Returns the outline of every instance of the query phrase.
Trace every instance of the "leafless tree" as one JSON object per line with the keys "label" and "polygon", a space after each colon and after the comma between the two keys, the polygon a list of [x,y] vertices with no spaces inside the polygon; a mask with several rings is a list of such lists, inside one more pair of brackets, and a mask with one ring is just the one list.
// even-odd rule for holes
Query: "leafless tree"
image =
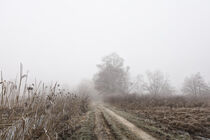
{"label": "leafless tree", "polygon": [[95,75],[94,79],[95,87],[100,93],[108,95],[113,94],[124,94],[128,92],[129,81],[129,77],[128,74],[129,68],[128,67],[124,67],[124,60],[118,54],[114,53],[111,54],[107,56],[102,59],[102,63],[96,66],[99,68],[99,72]]}
{"label": "leafless tree", "polygon": [[182,92],[186,94],[189,94],[197,96],[197,95],[201,95],[205,94],[209,92],[209,87],[208,85],[203,78],[200,73],[197,73],[190,76],[191,77],[186,77],[184,81],[183,87],[182,88]]}
{"label": "leafless tree", "polygon": [[167,77],[165,77],[163,73],[159,71],[154,71],[156,72],[147,72],[146,77],[147,81],[144,84],[144,86],[145,92],[153,95],[170,95],[174,92],[174,88],[171,86]]}
{"label": "leafless tree", "polygon": [[144,82],[143,75],[137,75],[135,78],[134,77],[130,83],[129,88],[129,93],[133,93],[140,94],[138,95],[144,94]]}

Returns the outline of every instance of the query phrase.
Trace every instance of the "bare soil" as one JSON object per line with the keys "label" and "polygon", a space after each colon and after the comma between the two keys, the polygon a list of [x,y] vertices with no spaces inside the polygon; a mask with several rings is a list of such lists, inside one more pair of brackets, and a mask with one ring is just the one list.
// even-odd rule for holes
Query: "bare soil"
{"label": "bare soil", "polygon": [[97,137],[98,140],[113,140],[115,139],[113,134],[112,134],[110,129],[103,115],[103,112],[98,108],[96,108],[95,111],[95,117],[96,115],[95,119],[96,117],[95,122],[95,133]]}
{"label": "bare soil", "polygon": [[141,117],[153,120],[156,122],[156,126],[158,124],[162,124],[166,126],[168,130],[179,131],[188,132],[195,140],[197,136],[198,137],[210,138],[210,108],[174,108],[172,109],[164,107],[154,107],[152,108],[147,108],[136,110],[132,110],[132,112]]}
{"label": "bare soil", "polygon": [[137,127],[133,124],[121,116],[112,111],[106,107],[102,104],[94,104],[92,108],[95,113],[95,127],[94,132],[98,140],[131,140],[129,139],[136,140],[156,140],[156,138],[155,138],[146,132],[141,129]]}
{"label": "bare soil", "polygon": [[128,121],[124,118],[118,115],[109,109],[104,107],[102,108],[112,116],[116,118],[116,120],[120,122],[121,123],[130,130],[130,132],[134,133],[139,139],[144,140],[156,140],[155,138],[139,128],[138,129],[135,125]]}

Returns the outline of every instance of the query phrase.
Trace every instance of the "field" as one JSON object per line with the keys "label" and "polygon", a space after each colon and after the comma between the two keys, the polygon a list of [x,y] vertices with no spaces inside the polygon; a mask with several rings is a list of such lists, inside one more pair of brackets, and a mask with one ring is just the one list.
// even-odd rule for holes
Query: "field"
{"label": "field", "polygon": [[136,140],[141,139],[154,138],[142,130],[136,127],[131,123],[111,110],[102,103],[95,102],[89,99],[89,97],[85,95],[81,95],[76,92],[73,93],[68,90],[61,88],[59,84],[56,83],[48,86],[41,82],[37,83],[27,84],[27,75],[23,75],[21,71],[20,78],[14,82],[1,79],[0,121],[0,139],[3,140],[64,140],[81,140],[79,139],[92,140],[96,139],[103,140],[112,140],[131,139]]}
{"label": "field", "polygon": [[59,84],[56,83],[48,86],[43,83],[32,83],[31,85],[27,83],[27,75],[22,75],[21,72],[19,82],[12,82],[1,79],[0,122],[0,140],[7,140],[78,140],[82,139],[87,140],[141,140],[174,139],[189,140],[193,139],[197,140],[210,139],[210,97],[208,96],[197,97],[185,96],[152,96],[148,95],[140,96],[132,94],[128,94],[115,96],[105,97],[103,101],[92,100],[86,95],[79,94],[78,91],[73,92],[61,88]]}
{"label": "field", "polygon": [[104,102],[96,102],[89,99],[88,96],[82,96],[60,88],[60,85],[56,83],[48,87],[41,83],[30,86],[27,86],[27,83],[20,85],[7,81],[3,81],[1,84],[2,88],[0,112],[0,139],[5,140],[29,140],[33,139],[46,140],[52,140],[56,139],[61,140],[69,140],[67,139],[78,140],[82,139],[89,140],[124,140],[128,139],[137,140],[141,139],[145,140],[149,139],[153,140],[158,139],[196,139],[200,140],[210,138],[210,114],[209,97],[207,96],[202,98],[174,96],[166,97],[140,96],[135,95],[113,96],[105,98]]}
{"label": "field", "polygon": [[[153,133],[153,135],[162,139],[199,139],[210,138],[210,109],[209,104],[210,102],[209,97],[194,99],[196,98],[180,97],[158,97],[156,98],[148,96],[143,97],[139,97],[135,95],[129,95],[125,97],[111,97],[108,101],[111,105],[115,107],[117,113],[126,118],[131,122],[135,123],[138,126],[142,128],[146,131]],[[161,102],[162,99],[162,104]]]}

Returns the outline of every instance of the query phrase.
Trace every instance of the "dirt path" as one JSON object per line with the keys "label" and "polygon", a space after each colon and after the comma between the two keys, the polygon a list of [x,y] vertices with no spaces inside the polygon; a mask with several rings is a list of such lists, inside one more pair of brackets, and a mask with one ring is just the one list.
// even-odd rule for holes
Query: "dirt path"
{"label": "dirt path", "polygon": [[107,113],[115,118],[116,118],[116,120],[125,126],[134,134],[140,139],[143,140],[156,140],[156,139],[141,129],[136,127],[136,126],[128,121],[122,117],[118,115],[114,112],[107,108],[103,106],[101,106],[101,109],[107,112]]}
{"label": "dirt path", "polygon": [[156,138],[155,138],[133,124],[121,116],[117,114],[103,105],[104,104],[96,103],[92,105],[92,108],[95,115],[94,130],[95,135],[98,140],[130,140],[128,139],[137,140],[156,140]]}
{"label": "dirt path", "polygon": [[108,127],[104,119],[102,111],[98,108],[96,108],[95,111],[95,133],[97,137],[98,140],[114,140],[114,136],[112,135],[111,131]]}

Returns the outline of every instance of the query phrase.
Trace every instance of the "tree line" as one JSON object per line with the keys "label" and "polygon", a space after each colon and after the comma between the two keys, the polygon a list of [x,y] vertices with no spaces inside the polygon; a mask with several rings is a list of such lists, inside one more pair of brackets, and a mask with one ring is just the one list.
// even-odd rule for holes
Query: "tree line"
{"label": "tree line", "polygon": [[[121,57],[116,53],[113,53],[104,57],[102,60],[101,64],[97,64],[98,72],[94,75],[93,82],[94,80],[95,89],[101,94],[105,96],[120,94],[126,94],[133,93],[142,94],[163,95],[171,95],[176,92],[175,88],[172,86],[170,82],[168,77],[164,75],[164,73],[160,71],[148,72],[147,72],[145,76],[141,75],[136,76],[134,79],[131,79],[129,71],[129,67],[124,65],[124,59]],[[200,73],[197,73],[185,78],[182,86],[181,91],[183,94],[190,95],[196,95],[194,96],[210,94],[210,87],[201,75]]]}

